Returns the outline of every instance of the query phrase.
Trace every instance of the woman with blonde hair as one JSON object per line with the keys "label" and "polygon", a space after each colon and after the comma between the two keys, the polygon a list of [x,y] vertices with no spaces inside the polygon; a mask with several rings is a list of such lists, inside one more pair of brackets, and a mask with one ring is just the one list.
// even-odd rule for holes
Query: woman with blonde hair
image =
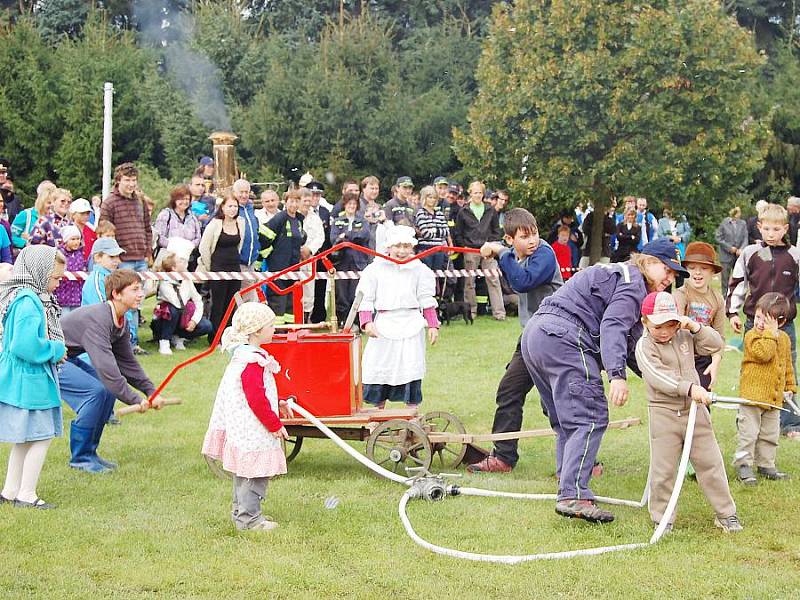
{"label": "woman with blonde hair", "polygon": [[69,208],[73,199],[70,191],[63,188],[57,188],[50,191],[50,207],[45,213],[40,215],[30,235],[29,245],[45,244],[55,247],[60,240],[60,230],[66,226],[72,224],[69,214]]}
{"label": "woman with blonde hair", "polygon": [[[424,186],[420,192],[420,205],[415,214],[415,226],[418,242],[415,250],[418,254],[426,250],[439,246],[451,245],[449,226],[443,212],[439,206],[439,198],[436,189],[432,186]],[[420,259],[423,263],[433,270],[442,270],[446,268],[448,255],[443,252],[436,252]]]}
{"label": "woman with blonde hair", "polygon": [[27,244],[34,227],[39,219],[40,216],[46,214],[52,205],[53,198],[51,193],[57,188],[49,179],[41,182],[37,188],[37,197],[33,207],[23,210],[16,216],[11,225],[12,237],[12,243],[15,249],[22,250]]}

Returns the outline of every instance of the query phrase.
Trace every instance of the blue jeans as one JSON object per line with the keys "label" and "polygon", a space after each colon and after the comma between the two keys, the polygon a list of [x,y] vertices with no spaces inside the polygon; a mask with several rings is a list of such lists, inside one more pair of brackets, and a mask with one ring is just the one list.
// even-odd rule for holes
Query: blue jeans
{"label": "blue jeans", "polygon": [[[785,434],[790,431],[800,431],[800,417],[791,412],[780,411],[780,431]],[[796,336],[796,331],[794,321],[788,323],[781,328],[789,337],[791,344],[792,365],[793,367],[795,380],[797,380],[797,370],[796,365],[797,359]],[[753,320],[748,316],[743,328],[745,335],[754,325]],[[784,403],[784,408],[791,410],[790,406]]]}
{"label": "blue jeans", "polygon": [[95,369],[89,364],[76,357],[69,359],[57,369],[61,394],[63,399],[76,413],[76,417],[73,422],[77,427],[93,430],[104,425],[113,411],[115,400],[114,394],[107,390],[101,382]]}
{"label": "blue jeans", "polygon": [[168,305],[170,313],[170,319],[156,319],[152,321],[152,327],[154,339],[165,340],[171,340],[172,336],[177,334],[180,337],[191,339],[210,334],[213,328],[211,322],[206,318],[202,318],[196,325],[193,331],[188,331],[180,328],[179,324],[182,311],[176,307]]}
{"label": "blue jeans", "polygon": [[[139,324],[139,310],[130,310],[126,312],[126,319],[129,325],[132,346],[138,346],[139,344],[138,330]],[[121,269],[129,269],[138,272],[144,272],[148,271],[148,266],[146,260],[122,261],[119,267]]]}

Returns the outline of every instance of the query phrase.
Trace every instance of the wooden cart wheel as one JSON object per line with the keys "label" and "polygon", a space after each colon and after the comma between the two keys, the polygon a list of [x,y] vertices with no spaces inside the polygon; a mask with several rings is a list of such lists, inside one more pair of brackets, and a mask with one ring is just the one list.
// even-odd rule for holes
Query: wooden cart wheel
{"label": "wooden cart wheel", "polygon": [[225,470],[222,465],[222,462],[210,457],[205,455],[206,462],[212,474],[221,479],[233,479],[233,474]]}
{"label": "wooden cart wheel", "polygon": [[282,445],[286,458],[287,462],[291,462],[300,452],[303,442],[303,436],[297,436],[293,437],[291,436],[287,439],[282,441]]}
{"label": "wooden cart wheel", "polygon": [[[448,442],[440,442],[432,440],[431,443],[434,456],[433,464],[436,470],[456,468],[460,465],[467,451],[467,443],[454,441]],[[431,433],[437,433],[466,434],[465,427],[458,417],[451,413],[443,411],[432,411],[420,417],[420,423],[424,430]]]}
{"label": "wooden cart wheel", "polygon": [[425,431],[417,423],[400,419],[392,419],[382,423],[375,428],[367,440],[366,455],[377,464],[393,472],[411,477],[422,474],[418,471],[409,471],[410,468],[429,470],[433,459],[431,444]]}

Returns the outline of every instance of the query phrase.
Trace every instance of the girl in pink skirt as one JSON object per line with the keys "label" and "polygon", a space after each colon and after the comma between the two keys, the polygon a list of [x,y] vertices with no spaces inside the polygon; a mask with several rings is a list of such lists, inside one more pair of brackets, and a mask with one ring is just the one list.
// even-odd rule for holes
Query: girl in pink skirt
{"label": "girl in pink skirt", "polygon": [[206,456],[222,462],[223,468],[233,474],[233,493],[232,518],[237,529],[266,531],[276,528],[278,524],[262,516],[261,506],[269,480],[273,477],[287,472],[286,461],[281,441],[289,437],[278,416],[279,410],[277,390],[273,374],[280,370],[280,364],[261,347],[271,341],[274,333],[275,314],[267,305],[251,302],[240,305],[232,320],[232,325],[225,330],[221,343],[222,349],[232,355],[231,361],[225,371],[218,390],[202,452]]}

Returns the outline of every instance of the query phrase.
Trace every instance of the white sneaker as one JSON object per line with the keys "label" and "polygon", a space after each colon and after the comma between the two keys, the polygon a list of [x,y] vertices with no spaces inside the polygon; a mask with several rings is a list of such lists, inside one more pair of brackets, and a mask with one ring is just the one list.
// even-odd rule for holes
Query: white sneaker
{"label": "white sneaker", "polygon": [[268,520],[264,520],[255,525],[248,530],[253,531],[269,531],[278,528],[278,523]]}
{"label": "white sneaker", "polygon": [[172,355],[173,353],[170,347],[170,340],[159,340],[159,353],[163,355]]}
{"label": "white sneaker", "polygon": [[183,338],[177,336],[173,336],[172,339],[172,345],[174,346],[175,350],[186,350],[185,341],[187,341]]}

